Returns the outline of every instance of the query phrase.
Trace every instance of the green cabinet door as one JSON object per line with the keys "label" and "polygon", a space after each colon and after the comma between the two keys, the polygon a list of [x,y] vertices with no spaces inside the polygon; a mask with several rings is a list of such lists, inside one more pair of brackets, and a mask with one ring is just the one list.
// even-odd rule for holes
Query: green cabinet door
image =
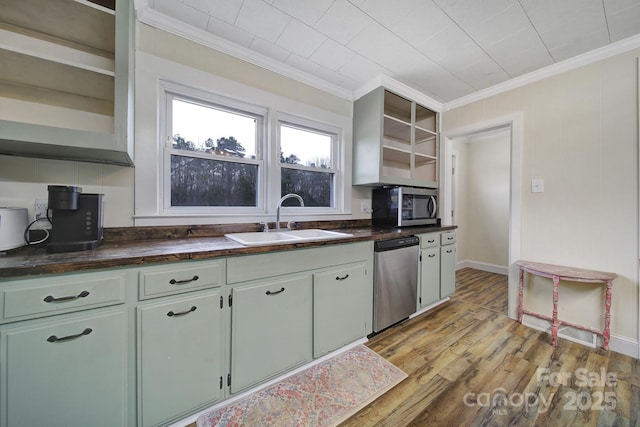
{"label": "green cabinet door", "polygon": [[4,427],[29,426],[127,426],[127,313],[123,310],[83,316],[65,316],[64,320],[30,323],[32,325],[6,329],[0,332],[0,345],[3,363],[0,374],[3,379],[0,407],[0,425]]}
{"label": "green cabinet door", "polygon": [[367,314],[366,305],[371,302],[367,300],[366,283],[366,267],[364,262],[341,267],[314,274],[313,279],[313,353],[316,358],[366,336]]}
{"label": "green cabinet door", "polygon": [[452,245],[442,246],[440,249],[441,253],[440,262],[440,298],[442,299],[451,296],[455,291],[455,278],[456,256],[456,244]]}
{"label": "green cabinet door", "polygon": [[440,301],[440,247],[430,248],[421,250],[420,261],[420,276],[419,303],[418,310]]}
{"label": "green cabinet door", "polygon": [[307,362],[311,360],[312,334],[312,278],[310,274],[303,274],[267,279],[253,284],[236,286],[232,291],[231,362],[231,392],[235,393]]}
{"label": "green cabinet door", "polygon": [[146,304],[138,307],[139,355],[138,359],[139,379],[139,417],[143,426],[155,425],[194,409],[221,399],[223,395],[220,383],[222,375],[222,358],[223,352],[221,328],[222,313],[220,292],[218,290],[183,298],[173,298],[169,301]]}

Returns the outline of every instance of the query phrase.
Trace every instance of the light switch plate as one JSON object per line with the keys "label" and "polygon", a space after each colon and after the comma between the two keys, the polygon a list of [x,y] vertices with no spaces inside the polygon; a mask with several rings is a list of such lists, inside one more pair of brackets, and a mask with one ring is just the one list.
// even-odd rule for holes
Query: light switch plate
{"label": "light switch plate", "polygon": [[531,192],[534,193],[540,193],[544,192],[544,180],[542,179],[532,179],[531,184]]}

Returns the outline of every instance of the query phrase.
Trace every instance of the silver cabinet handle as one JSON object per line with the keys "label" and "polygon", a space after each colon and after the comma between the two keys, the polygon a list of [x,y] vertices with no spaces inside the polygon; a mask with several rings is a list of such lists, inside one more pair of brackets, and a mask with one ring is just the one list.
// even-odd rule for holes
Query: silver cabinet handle
{"label": "silver cabinet handle", "polygon": [[53,335],[51,335],[48,339],[47,337],[47,341],[52,343],[59,342],[69,341],[74,339],[79,338],[85,335],[89,335],[93,331],[90,327],[85,329],[80,333],[75,335],[71,335],[63,337],[58,338],[57,336]]}
{"label": "silver cabinet handle", "polygon": [[436,254],[432,254],[434,253],[430,254],[429,253],[428,257],[432,258],[436,256]]}
{"label": "silver cabinet handle", "polygon": [[90,294],[89,292],[85,290],[80,293],[81,294],[76,295],[61,297],[57,297],[57,298],[50,295],[44,298],[43,301],[48,303],[59,302],[66,302],[73,301],[79,298],[83,298],[89,296]]}
{"label": "silver cabinet handle", "polygon": [[347,279],[349,276],[349,274],[347,274],[342,277],[336,276],[336,280],[341,281]]}
{"label": "silver cabinet handle", "polygon": [[283,286],[280,290],[271,292],[270,290],[266,291],[266,295],[270,296],[272,295],[276,295],[281,293],[285,291],[285,289]]}
{"label": "silver cabinet handle", "polygon": [[181,280],[172,279],[168,282],[172,285],[177,285],[186,284],[191,282],[196,281],[199,279],[199,276],[195,275],[192,277],[194,278]]}

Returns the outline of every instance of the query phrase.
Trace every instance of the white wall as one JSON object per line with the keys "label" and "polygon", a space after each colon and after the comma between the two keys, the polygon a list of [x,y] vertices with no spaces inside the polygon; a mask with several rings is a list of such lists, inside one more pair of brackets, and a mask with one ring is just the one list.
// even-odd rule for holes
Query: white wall
{"label": "white wall", "polygon": [[275,202],[279,197],[279,188],[275,179],[268,180],[267,194],[278,194],[268,198],[272,203],[263,212],[248,216],[215,215],[183,216],[163,211],[162,187],[159,164],[161,163],[159,85],[160,80],[191,87],[229,98],[268,108],[267,138],[274,139],[276,132],[276,114],[285,113],[337,127],[341,129],[342,142],[345,148],[342,158],[344,175],[344,210],[335,214],[297,214],[297,220],[318,220],[368,218],[370,214],[360,212],[361,200],[370,199],[370,190],[351,187],[352,102],[324,92],[166,32],[138,23],[136,58],[136,95],[135,134],[136,180],[135,225],[206,224],[215,223],[275,221]]}
{"label": "white wall", "polygon": [[[137,155],[135,168],[77,162],[26,158],[0,155],[0,206],[27,207],[32,216],[35,198],[47,199],[47,184],[80,185],[86,193],[98,192],[105,194],[104,205],[104,226],[109,227],[134,226],[134,179],[141,183],[135,194],[140,199],[158,192],[157,184],[149,172],[149,152],[138,148],[157,144],[157,93],[147,88],[157,88],[157,78],[162,72],[156,69],[148,81],[141,82],[142,92],[137,93],[135,117],[136,122],[135,143]],[[227,81],[232,84],[217,88],[223,93],[233,85],[247,87],[255,93],[270,94],[295,106],[301,106],[296,112],[303,114],[318,112],[324,117],[338,117],[348,125],[346,136],[351,141],[352,102],[348,101],[216,51],[159,30],[137,23],[136,51],[138,57],[143,55],[181,65],[188,64],[190,74],[208,75],[210,81]],[[369,218],[370,214],[360,212],[361,201],[366,201],[370,207],[370,189],[353,187],[349,198],[346,202],[353,213],[342,218]],[[143,69],[149,63],[136,57],[136,68]],[[227,218],[225,222],[243,222],[251,220],[239,217]],[[178,223],[198,223],[196,219],[186,220],[181,218]],[[210,219],[206,222],[223,222],[219,219]],[[189,73],[182,83],[189,84]],[[139,200],[138,205],[146,202]]]}
{"label": "white wall", "polygon": [[509,128],[457,139],[452,142],[458,163],[456,170],[456,202],[457,210],[456,219],[458,227],[458,262],[467,265],[480,265],[484,268],[500,271],[507,268],[509,263],[509,234],[510,132]]}
{"label": "white wall", "polygon": [[[638,334],[638,102],[636,50],[445,112],[442,119],[443,133],[520,112],[523,118],[521,208],[521,258],[528,260],[559,264],[618,273],[620,277],[614,282],[612,314],[612,332],[619,342],[637,346]],[[566,320],[578,323],[601,323],[603,309],[601,288],[584,292],[568,285],[560,294],[560,312]],[[536,286],[528,290],[527,307],[532,310],[549,311],[551,306],[550,286]],[[530,187],[532,178],[544,178],[545,193],[531,193]],[[517,288],[510,282],[510,298],[517,298]]]}
{"label": "white wall", "polygon": [[133,192],[134,168],[78,162],[28,158],[0,155],[0,206],[9,207],[27,207],[31,218],[33,214],[35,199],[48,199],[47,185],[69,185],[80,186],[84,193],[104,193],[104,227],[124,227],[133,225]]}

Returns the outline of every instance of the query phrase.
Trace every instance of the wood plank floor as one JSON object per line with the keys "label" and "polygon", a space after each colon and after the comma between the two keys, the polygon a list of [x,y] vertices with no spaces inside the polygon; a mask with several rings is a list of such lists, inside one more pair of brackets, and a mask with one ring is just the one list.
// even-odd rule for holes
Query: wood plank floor
{"label": "wood plank floor", "polygon": [[555,351],[551,346],[550,335],[521,325],[507,317],[507,277],[470,269],[463,269],[456,272],[457,290],[450,301],[422,315],[391,328],[371,338],[366,345],[409,374],[407,379],[346,421],[341,426],[564,426],[640,426],[640,361],[617,353],[591,348],[561,339]]}

